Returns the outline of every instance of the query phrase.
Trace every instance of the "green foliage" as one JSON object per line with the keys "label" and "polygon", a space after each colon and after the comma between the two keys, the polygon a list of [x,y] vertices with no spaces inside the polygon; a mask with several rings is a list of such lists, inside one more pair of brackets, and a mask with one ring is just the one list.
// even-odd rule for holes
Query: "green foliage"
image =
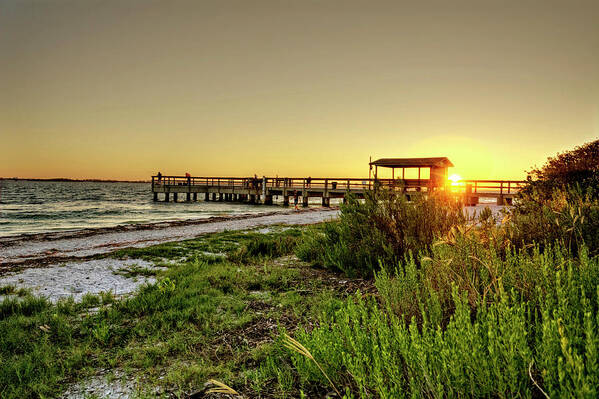
{"label": "green foliage", "polygon": [[227,255],[228,259],[236,263],[249,263],[262,260],[275,258],[287,255],[292,254],[299,240],[301,233],[297,230],[288,230],[276,235],[264,235],[258,236],[252,240],[246,241],[236,250]]}
{"label": "green foliage", "polygon": [[[428,280],[429,271],[416,268],[412,261],[395,278],[383,271],[375,278],[381,301],[357,294],[332,316],[321,320],[318,329],[296,333],[296,339],[308,349],[337,386],[345,386],[360,397],[398,398],[403,397],[532,397],[541,395],[533,379],[552,397],[596,397],[598,384],[597,349],[599,342],[598,294],[599,282],[599,258],[590,259],[584,253],[577,259],[567,255],[565,248],[555,248],[542,255],[538,250],[532,256],[526,253],[514,254],[505,269],[535,268],[539,279],[531,299],[526,299],[514,283],[508,291],[503,285],[503,278],[498,279],[498,289],[486,298],[477,300],[474,306],[467,290],[460,290],[453,282],[450,286],[449,303],[443,303],[442,296]],[[290,354],[299,374],[298,382],[303,385],[327,385],[322,374],[305,356]],[[518,275],[517,271],[505,270],[504,277]],[[446,261],[449,252],[436,255]]]}
{"label": "green foliage", "polygon": [[[117,299],[110,293],[84,296],[80,304],[71,299],[52,304],[44,299],[26,295],[20,298],[11,296],[0,302],[0,398],[60,397],[60,392],[70,383],[87,377],[97,369],[120,369],[135,374],[137,369],[144,382],[141,387],[150,390],[155,386],[163,386],[179,398],[201,389],[209,377],[231,382],[233,387],[244,386],[244,375],[252,379],[251,386],[272,392],[275,385],[277,394],[284,396],[296,391],[292,385],[294,372],[289,362],[260,366],[270,353],[279,353],[280,349],[265,343],[281,321],[290,325],[315,314],[326,313],[339,306],[339,301],[319,279],[308,279],[302,274],[303,264],[293,259],[269,260],[281,253],[289,253],[296,237],[301,236],[298,228],[282,230],[275,227],[267,235],[255,231],[219,233],[164,247],[168,255],[177,246],[187,247],[187,261],[171,261],[168,270],[158,271],[156,284],[142,286],[134,296]],[[240,248],[249,248],[243,263],[232,263],[223,256],[217,261],[199,251],[234,253]],[[153,248],[136,254],[156,260],[164,259],[159,249]],[[130,256],[132,252],[122,251],[118,256]],[[16,293],[13,287],[4,289],[6,293]],[[250,373],[256,367],[264,372]],[[257,238],[257,245],[248,244]]]}
{"label": "green foliage", "polygon": [[[292,353],[292,361],[298,371],[297,384],[309,391],[328,385],[322,375],[329,375],[336,386],[342,386],[354,396],[387,398],[406,397],[587,397],[598,396],[599,368],[598,356],[599,332],[599,204],[594,187],[581,188],[565,185],[548,196],[539,190],[526,191],[512,212],[507,212],[500,225],[489,209],[483,210],[475,223],[432,224],[446,228],[434,229],[433,237],[415,241],[426,245],[409,245],[414,234],[408,223],[398,224],[404,234],[389,235],[392,230],[374,222],[387,206],[384,201],[356,206],[362,212],[336,224],[313,230],[298,247],[297,256],[350,274],[352,261],[363,270],[374,270],[378,296],[356,294],[338,311],[321,315],[317,329],[297,331],[295,336],[322,366],[322,372],[302,356]],[[389,252],[389,236],[402,243]],[[372,256],[366,265],[354,253]],[[357,246],[350,251],[342,249],[354,241]],[[370,241],[357,239],[371,232]],[[377,257],[383,264],[377,267],[373,260]],[[431,207],[447,207],[442,202]]]}
{"label": "green foliage", "polygon": [[20,297],[23,297],[25,296],[30,292],[26,289],[22,288],[18,288],[13,285],[6,285],[0,287],[0,295],[12,295]]}
{"label": "green foliage", "polygon": [[531,193],[525,194],[514,208],[510,216],[510,223],[506,226],[512,242],[516,245],[524,246],[531,243],[550,244],[557,241],[563,246],[575,252],[584,245],[594,254],[599,253],[599,199],[595,193],[596,189],[590,188],[584,192],[578,187],[561,190],[555,190],[549,198],[534,189]]}
{"label": "green foliage", "polygon": [[[566,190],[572,186],[577,186],[583,191],[599,187],[599,139],[577,147],[572,150],[558,154],[554,157],[550,157],[544,165],[539,168],[535,168],[529,172],[528,183],[522,192],[525,197],[534,193],[544,199],[550,199],[553,195],[554,191]],[[599,194],[596,190],[591,191],[596,199]]]}
{"label": "green foliage", "polygon": [[533,242],[544,245],[559,241],[561,245],[575,252],[584,244],[593,253],[599,253],[599,183],[599,139],[548,159],[542,167],[533,169],[529,174],[527,184],[520,192],[512,213],[509,233],[515,245],[524,246]]}
{"label": "green foliage", "polygon": [[[271,226],[269,232],[262,233],[256,229],[244,231],[226,231],[219,233],[208,234],[192,240],[170,242],[143,248],[129,248],[116,251],[109,256],[120,258],[136,258],[148,261],[161,262],[166,260],[180,262],[199,260],[211,263],[222,262],[227,257],[235,258],[234,252],[239,252],[240,248],[249,247],[245,250],[251,252],[251,257],[278,256],[271,250],[290,251],[289,247],[295,245],[295,239],[301,235],[301,229],[296,227]],[[270,250],[272,255],[268,254]]]}
{"label": "green foliage", "polygon": [[465,218],[460,205],[452,199],[441,194],[427,196],[415,195],[410,203],[404,195],[388,191],[381,190],[366,195],[366,199],[362,202],[350,196],[346,204],[342,205],[339,221],[329,222],[320,230],[310,230],[295,252],[299,258],[330,269],[341,271],[350,276],[372,276],[381,264],[395,264],[411,253],[419,253],[428,251],[438,235],[446,234],[453,226],[465,224]]}

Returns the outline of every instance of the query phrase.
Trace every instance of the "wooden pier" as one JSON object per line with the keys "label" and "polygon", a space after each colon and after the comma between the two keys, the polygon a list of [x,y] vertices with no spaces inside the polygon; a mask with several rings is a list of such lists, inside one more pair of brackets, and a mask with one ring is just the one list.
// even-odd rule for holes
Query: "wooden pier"
{"label": "wooden pier", "polygon": [[[173,201],[178,202],[180,194],[187,201],[197,201],[199,194],[204,201],[222,201],[273,204],[274,199],[282,198],[283,205],[289,205],[291,199],[307,207],[310,198],[320,198],[323,206],[330,206],[331,198],[344,198],[349,193],[358,198],[364,198],[367,191],[383,189],[399,191],[408,197],[439,190],[449,192],[457,197],[466,205],[476,205],[480,198],[495,198],[498,205],[511,204],[513,199],[525,181],[503,180],[465,180],[453,185],[448,179],[448,168],[454,166],[447,157],[434,157],[432,158],[385,158],[369,162],[369,178],[327,178],[255,177],[214,177],[166,176],[158,175],[152,177],[152,190],[155,202],[159,200],[159,194],[163,195],[164,202],[168,202],[172,196]],[[392,179],[378,178],[378,168],[391,169]],[[406,169],[417,170],[417,179],[406,178]],[[395,170],[401,170],[401,178],[395,178]],[[422,169],[429,174],[427,178],[422,178]]]}
{"label": "wooden pier", "polygon": [[384,179],[362,178],[292,178],[270,177],[253,178],[249,177],[218,177],[152,176],[152,190],[155,201],[196,201],[200,200],[209,201],[244,202],[258,204],[273,204],[279,197],[284,206],[292,203],[297,195],[299,205],[308,206],[309,198],[320,198],[323,206],[329,206],[332,198],[343,199],[348,192],[359,198],[364,198],[365,192],[376,189],[388,189],[402,192],[408,197],[437,190],[449,192],[462,200],[465,205],[476,205],[481,198],[494,198],[498,205],[510,204],[525,181],[507,180],[464,180],[455,185],[448,181],[442,186],[435,184],[429,179]]}

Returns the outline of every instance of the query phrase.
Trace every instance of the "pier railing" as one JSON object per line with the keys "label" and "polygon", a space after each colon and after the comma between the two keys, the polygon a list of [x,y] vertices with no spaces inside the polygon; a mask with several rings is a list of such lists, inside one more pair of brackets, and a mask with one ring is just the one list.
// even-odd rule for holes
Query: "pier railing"
{"label": "pier railing", "polygon": [[167,186],[206,186],[228,188],[236,187],[245,188],[261,188],[265,183],[267,188],[308,189],[347,190],[357,190],[372,189],[378,187],[399,188],[403,187],[407,190],[413,190],[433,187],[430,180],[426,179],[379,179],[357,178],[318,178],[276,177],[264,177],[260,178],[246,177],[199,177],[193,176],[189,177],[183,176],[152,176],[152,187],[160,185]]}
{"label": "pier railing", "polygon": [[487,194],[510,195],[518,193],[527,182],[524,180],[462,180],[451,185],[450,190],[455,193],[474,194]]}
{"label": "pier railing", "polygon": [[318,177],[314,178],[280,177],[209,177],[187,176],[152,176],[152,187],[159,185],[170,186],[198,186],[232,188],[262,189],[264,184],[269,188],[282,188],[300,190],[321,189],[330,190],[370,190],[379,187],[398,189],[406,191],[428,191],[433,188],[446,190],[454,193],[475,194],[516,194],[526,182],[522,180],[462,180],[456,183],[449,182],[445,185],[440,187],[431,180],[427,179],[379,179],[357,178],[326,178]]}

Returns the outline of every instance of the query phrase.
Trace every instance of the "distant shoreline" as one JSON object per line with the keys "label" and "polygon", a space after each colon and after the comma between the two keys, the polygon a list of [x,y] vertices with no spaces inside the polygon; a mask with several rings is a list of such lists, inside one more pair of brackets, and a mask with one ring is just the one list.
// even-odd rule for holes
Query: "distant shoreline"
{"label": "distant shoreline", "polygon": [[88,182],[111,183],[151,183],[151,181],[145,180],[125,180],[103,179],[81,179],[59,178],[49,178],[45,179],[41,178],[20,178],[16,177],[10,178],[4,177],[0,177],[0,181],[4,180],[11,181],[27,181],[50,182]]}

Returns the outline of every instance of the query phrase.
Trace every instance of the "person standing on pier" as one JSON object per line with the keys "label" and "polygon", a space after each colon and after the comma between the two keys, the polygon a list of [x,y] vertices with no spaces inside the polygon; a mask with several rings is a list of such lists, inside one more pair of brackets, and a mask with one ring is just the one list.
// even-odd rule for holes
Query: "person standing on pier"
{"label": "person standing on pier", "polygon": [[160,171],[157,173],[157,177],[158,183],[161,183],[162,177],[162,175]]}

